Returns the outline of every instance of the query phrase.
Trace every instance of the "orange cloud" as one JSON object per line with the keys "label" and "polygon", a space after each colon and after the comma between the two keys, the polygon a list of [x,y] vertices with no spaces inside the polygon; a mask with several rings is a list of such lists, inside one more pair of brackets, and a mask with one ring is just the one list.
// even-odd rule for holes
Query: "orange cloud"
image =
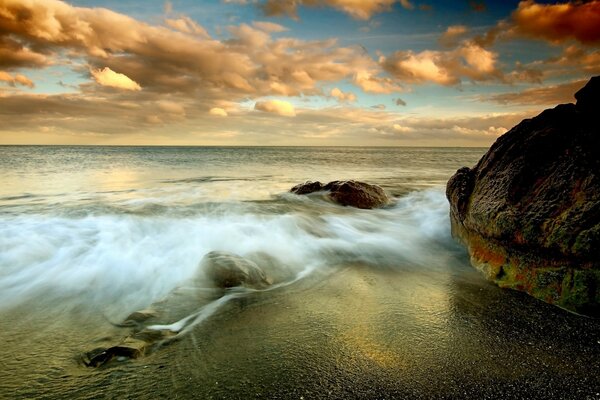
{"label": "orange cloud", "polygon": [[101,69],[95,69],[91,70],[91,74],[97,83],[101,85],[120,89],[129,90],[142,90],[139,84],[123,74],[115,72],[106,66],[105,68]]}
{"label": "orange cloud", "polygon": [[21,74],[12,75],[4,71],[0,71],[0,81],[5,82],[12,86],[18,84],[32,88],[35,86],[32,80]]}
{"label": "orange cloud", "polygon": [[1,32],[1,21],[0,23],[0,68],[34,67],[41,67],[50,64],[50,62],[45,54],[38,53],[26,47],[21,43],[8,36],[3,36]]}
{"label": "orange cloud", "polygon": [[0,58],[0,67],[31,65],[42,66],[50,63],[48,57],[63,50],[77,58],[82,57],[94,68],[108,68],[112,71],[117,71],[144,88],[144,93],[159,92],[177,93],[194,97],[199,92],[215,100],[230,100],[273,95],[299,96],[321,94],[323,84],[353,77],[356,71],[369,70],[373,80],[384,79],[380,76],[383,72],[376,62],[359,48],[339,47],[335,40],[307,41],[289,38],[273,39],[269,33],[284,31],[284,26],[267,22],[258,22],[230,27],[231,39],[213,40],[193,21],[184,15],[166,22],[171,28],[151,25],[103,8],[73,7],[61,1],[3,0],[0,4],[0,55],[9,54]]}
{"label": "orange cloud", "polygon": [[491,95],[483,98],[483,100],[496,102],[501,104],[514,105],[529,105],[552,106],[561,103],[572,103],[574,100],[573,94],[583,87],[586,83],[587,79],[582,80],[578,80],[557,85],[552,85],[543,87],[526,89],[518,92],[511,92]]}
{"label": "orange cloud", "polygon": [[439,40],[440,44],[446,47],[455,47],[458,43],[458,39],[468,33],[468,28],[464,25],[454,25],[448,27],[446,31],[442,34]]}
{"label": "orange cloud", "polygon": [[224,117],[228,116],[228,114],[226,110],[222,108],[218,107],[214,107],[210,109],[209,113],[212,115],[217,116]]}
{"label": "orange cloud", "polygon": [[531,0],[520,2],[517,9],[511,16],[517,33],[530,37],[548,40],[552,42],[561,42],[573,39],[585,44],[592,44],[600,42],[600,1],[596,0],[585,2],[572,2],[560,4],[538,4]]}
{"label": "orange cloud", "polygon": [[330,95],[338,100],[338,101],[343,102],[355,102],[357,98],[355,94],[351,92],[344,92],[338,88],[336,88],[338,87],[334,88],[330,91]]}
{"label": "orange cloud", "polygon": [[413,4],[412,4],[410,0],[399,0],[400,3],[402,7],[408,10],[412,10],[415,8]]}
{"label": "orange cloud", "polygon": [[269,113],[272,113],[280,115],[289,117],[296,116],[295,110],[292,104],[288,102],[279,100],[270,100],[266,101],[257,101],[254,108],[257,110]]}
{"label": "orange cloud", "polygon": [[360,87],[360,88],[366,92],[381,94],[387,94],[395,92],[399,92],[403,90],[401,86],[392,79],[385,77],[380,77],[373,73],[367,70],[360,70],[354,74],[353,83]]}
{"label": "orange cloud", "polygon": [[399,51],[388,57],[383,57],[379,60],[384,69],[402,82],[419,84],[426,83],[434,83],[447,86],[459,84],[465,77],[474,81],[483,81],[494,80],[503,81],[507,78],[497,67],[497,54],[482,47],[473,42],[464,42],[461,46],[453,50],[447,51],[437,51],[427,50],[417,53],[410,51]]}
{"label": "orange cloud", "polygon": [[[299,5],[312,6],[326,6],[334,8],[344,12],[356,19],[365,20],[371,18],[374,14],[383,12],[391,9],[396,0],[370,0],[366,1],[362,0],[266,0],[261,6],[266,15],[270,16],[279,15],[286,15],[293,18],[297,18],[297,9]],[[401,0],[404,7],[408,6],[410,2],[406,0]]]}
{"label": "orange cloud", "polygon": [[179,18],[173,19],[165,18],[165,23],[170,27],[181,32],[191,34],[198,35],[204,38],[210,38],[210,37],[205,28],[204,28],[190,18],[186,16],[182,16]]}

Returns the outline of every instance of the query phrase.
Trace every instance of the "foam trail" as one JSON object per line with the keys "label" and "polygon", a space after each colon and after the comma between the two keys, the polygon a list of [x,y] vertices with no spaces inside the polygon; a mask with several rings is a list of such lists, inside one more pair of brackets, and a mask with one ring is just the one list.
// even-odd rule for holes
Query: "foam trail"
{"label": "foam trail", "polygon": [[229,293],[214,301],[202,307],[193,313],[177,321],[170,324],[157,324],[148,326],[147,329],[156,330],[168,330],[178,334],[174,337],[178,337],[187,333],[194,327],[205,321],[223,306],[231,300],[244,297],[253,293],[271,291],[289,286],[310,275],[318,266],[312,265],[299,272],[293,280],[276,284],[264,289],[236,288],[231,289]]}

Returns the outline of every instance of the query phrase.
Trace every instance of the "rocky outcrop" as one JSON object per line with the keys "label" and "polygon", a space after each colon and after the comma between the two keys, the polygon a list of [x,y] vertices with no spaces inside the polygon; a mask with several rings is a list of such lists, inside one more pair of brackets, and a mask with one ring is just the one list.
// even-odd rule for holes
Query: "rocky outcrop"
{"label": "rocky outcrop", "polygon": [[242,286],[254,288],[262,288],[268,286],[270,283],[265,274],[260,267],[251,261],[236,255],[224,252],[217,251],[213,251],[206,254],[201,261],[199,270],[219,288],[229,288],[238,286]]}
{"label": "rocky outcrop", "polygon": [[306,182],[293,187],[290,192],[301,195],[322,191],[327,193],[328,198],[337,203],[344,206],[349,206],[364,209],[370,209],[384,206],[389,203],[389,199],[383,189],[379,186],[352,180],[346,181],[332,181],[325,185],[319,182]]}
{"label": "rocky outcrop", "polygon": [[600,108],[600,77],[595,77],[575,95],[577,104],[564,104],[543,112],[535,118],[524,120],[498,139],[474,168],[460,168],[447,184],[447,196],[450,203],[450,214],[453,234],[468,247],[472,264],[501,286],[524,291],[540,299],[580,313],[600,316],[600,126],[597,113]]}

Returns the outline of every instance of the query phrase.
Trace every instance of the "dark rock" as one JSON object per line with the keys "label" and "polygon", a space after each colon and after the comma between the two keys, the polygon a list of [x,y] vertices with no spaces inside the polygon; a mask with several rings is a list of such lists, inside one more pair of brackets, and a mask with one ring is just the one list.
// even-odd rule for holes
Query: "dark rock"
{"label": "dark rock", "polygon": [[600,315],[600,183],[600,130],[595,119],[600,97],[600,78],[594,77],[577,95],[577,105],[565,104],[543,112],[535,118],[524,120],[498,139],[474,168],[460,168],[449,181],[447,187],[453,235],[468,246],[473,264],[499,285],[525,291],[538,298],[578,312],[593,315]]}
{"label": "dark rock", "polygon": [[290,191],[295,194],[302,195],[311,193],[323,190],[323,185],[322,183],[318,181],[314,182],[310,181],[305,182],[305,183],[294,186]]}
{"label": "dark rock", "polygon": [[145,355],[154,346],[174,337],[176,333],[164,330],[145,330],[126,337],[115,345],[103,348],[97,348],[81,355],[81,360],[85,366],[96,368],[103,366],[109,363],[115,359],[120,360],[136,359]]}
{"label": "dark rock", "polygon": [[329,198],[340,205],[349,206],[364,209],[370,209],[384,206],[389,203],[389,199],[383,189],[376,185],[372,185],[362,182],[351,180],[346,181],[333,181],[323,186],[320,182],[308,182],[292,187],[291,192],[297,194],[309,194],[318,191],[326,191]]}
{"label": "dark rock", "polygon": [[261,288],[269,285],[270,283],[263,271],[253,262],[236,255],[224,252],[213,251],[206,254],[201,261],[199,270],[218,287],[223,288],[227,288],[239,286],[243,286],[255,288]]}

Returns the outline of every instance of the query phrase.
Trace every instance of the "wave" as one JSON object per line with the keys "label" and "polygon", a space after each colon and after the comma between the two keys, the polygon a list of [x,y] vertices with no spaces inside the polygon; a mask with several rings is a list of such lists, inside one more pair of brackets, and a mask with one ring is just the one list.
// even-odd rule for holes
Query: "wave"
{"label": "wave", "polygon": [[455,249],[449,233],[448,206],[442,190],[427,190],[411,193],[397,200],[393,206],[376,210],[358,210],[300,196],[284,195],[270,203],[234,203],[211,207],[179,208],[160,207],[153,213],[141,214],[119,213],[112,209],[110,213],[80,213],[73,216],[37,214],[0,215],[0,307],[11,307],[26,301],[53,297],[68,298],[77,303],[85,302],[103,307],[109,315],[120,316],[144,307],[161,298],[196,275],[199,262],[206,253],[216,250],[230,252],[259,262],[270,259],[268,272],[282,282],[291,281],[310,272],[353,263],[366,264],[377,268],[414,269],[442,268]]}

